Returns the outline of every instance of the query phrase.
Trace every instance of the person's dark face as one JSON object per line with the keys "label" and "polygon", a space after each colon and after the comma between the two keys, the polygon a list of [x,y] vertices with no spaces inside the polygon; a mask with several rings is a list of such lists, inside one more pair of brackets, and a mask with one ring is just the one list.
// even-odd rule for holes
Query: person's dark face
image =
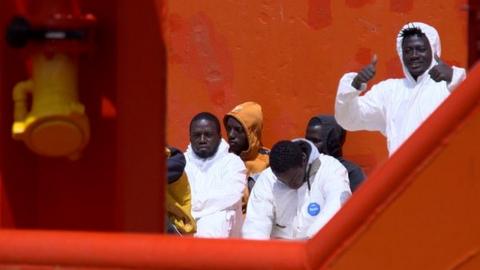
{"label": "person's dark face", "polygon": [[208,158],[214,155],[216,152],[220,143],[221,137],[217,130],[214,122],[205,119],[201,119],[192,123],[190,131],[190,142],[193,150],[195,154],[202,158]]}
{"label": "person's dark face", "polygon": [[405,65],[407,69],[415,80],[421,75],[429,68],[432,61],[432,53],[430,45],[428,40],[426,36],[413,35],[405,38],[402,43],[402,58]]}
{"label": "person's dark face", "polygon": [[298,167],[292,168],[282,173],[277,173],[273,172],[278,179],[280,181],[292,189],[297,189],[299,188],[303,185],[306,172],[306,165],[307,163],[306,158],[306,154],[303,159],[302,165]]}
{"label": "person's dark face", "polygon": [[323,146],[324,142],[322,136],[322,126],[320,125],[316,125],[312,126],[308,126],[307,129],[306,133],[305,138],[310,141],[315,145],[319,152],[323,153]]}
{"label": "person's dark face", "polygon": [[249,146],[247,135],[243,127],[239,121],[233,117],[228,117],[227,120],[226,125],[226,129],[228,138],[228,142],[230,146],[230,150],[229,151],[234,153],[239,156],[241,152],[247,150]]}

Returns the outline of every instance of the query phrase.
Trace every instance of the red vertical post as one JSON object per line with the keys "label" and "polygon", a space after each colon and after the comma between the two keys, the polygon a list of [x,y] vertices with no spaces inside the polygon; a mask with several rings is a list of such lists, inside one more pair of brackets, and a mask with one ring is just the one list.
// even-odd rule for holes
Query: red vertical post
{"label": "red vertical post", "polygon": [[[92,13],[99,17],[93,51],[82,55],[79,65],[79,98],[85,105],[91,126],[91,141],[78,161],[40,157],[32,153],[22,144],[12,140],[10,132],[13,116],[11,92],[14,84],[29,77],[25,65],[24,51],[10,48],[3,41],[0,45],[0,228],[123,231],[162,232],[164,225],[164,148],[165,78],[165,54],[160,25],[161,1],[143,1],[139,4],[128,1],[91,1],[59,0],[35,1],[3,1],[0,10],[0,23],[4,27],[14,15],[25,15],[34,25],[46,23],[58,14],[79,14],[83,12]],[[103,105],[106,101],[117,112],[107,117],[103,113]]]}
{"label": "red vertical post", "polygon": [[161,10],[161,1],[136,1],[121,0],[117,2],[117,42],[118,46],[117,69],[118,74],[117,79],[118,120],[117,170],[120,186],[119,201],[119,223],[121,230],[136,231],[163,232],[164,222],[165,159],[164,154],[165,128],[165,106],[166,68],[165,49],[163,41],[160,22]]}
{"label": "red vertical post", "polygon": [[[30,227],[36,223],[37,209],[31,206],[31,202],[35,201],[37,192],[37,185],[35,177],[35,159],[23,145],[13,142],[11,135],[11,126],[13,118],[13,105],[11,95],[12,89],[16,82],[24,80],[27,76],[24,63],[18,52],[8,46],[2,34],[0,45],[0,228],[15,228]],[[18,10],[20,2],[16,3],[13,1],[2,1],[0,9],[0,26],[3,32],[5,28],[12,16],[24,12],[26,9]]]}

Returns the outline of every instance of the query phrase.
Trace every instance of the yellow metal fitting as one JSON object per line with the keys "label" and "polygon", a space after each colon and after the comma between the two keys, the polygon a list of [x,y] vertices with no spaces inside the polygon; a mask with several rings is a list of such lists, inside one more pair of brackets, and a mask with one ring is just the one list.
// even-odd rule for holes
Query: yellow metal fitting
{"label": "yellow metal fitting", "polygon": [[[88,119],[83,105],[78,101],[77,80],[77,65],[73,59],[65,54],[58,54],[48,57],[43,54],[38,54],[33,57],[33,79],[17,83],[13,90],[14,110],[14,123],[12,129],[13,139],[22,140],[34,152],[41,155],[56,157],[64,156],[72,158],[78,157],[80,153],[87,144],[90,136]],[[28,95],[32,96],[31,111],[28,107]]]}

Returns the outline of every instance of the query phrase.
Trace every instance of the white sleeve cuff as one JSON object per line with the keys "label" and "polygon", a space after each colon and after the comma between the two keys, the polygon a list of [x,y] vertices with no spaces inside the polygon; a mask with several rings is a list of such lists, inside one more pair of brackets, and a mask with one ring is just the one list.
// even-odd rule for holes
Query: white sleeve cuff
{"label": "white sleeve cuff", "polygon": [[452,66],[453,70],[453,73],[451,82],[448,84],[447,85],[449,91],[452,92],[457,86],[461,84],[466,77],[466,73],[465,69],[454,66]]}
{"label": "white sleeve cuff", "polygon": [[344,93],[354,92],[358,92],[362,91],[366,89],[367,85],[366,83],[362,83],[360,91],[352,86],[352,83],[357,74],[356,72],[350,72],[345,74],[344,74],[340,80],[339,86],[339,90],[343,92]]}

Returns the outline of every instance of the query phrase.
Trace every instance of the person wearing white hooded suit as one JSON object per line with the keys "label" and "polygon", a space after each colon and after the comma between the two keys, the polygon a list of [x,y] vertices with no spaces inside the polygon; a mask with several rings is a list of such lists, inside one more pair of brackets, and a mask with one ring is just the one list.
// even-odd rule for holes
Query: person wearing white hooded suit
{"label": "person wearing white hooded suit", "polygon": [[345,129],[351,131],[364,130],[381,132],[387,139],[387,144],[389,155],[393,154],[406,139],[411,135],[466,77],[465,69],[448,65],[440,60],[441,52],[440,38],[437,31],[432,27],[424,23],[414,22],[403,26],[396,40],[396,48],[403,68],[404,78],[384,80],[375,85],[361,97],[361,93],[367,88],[366,83],[375,76],[376,55],[372,58],[372,63],[359,72],[346,73],[340,80],[337,93],[335,107],[335,117],[338,123]]}
{"label": "person wearing white hooded suit", "polygon": [[197,229],[194,237],[222,238],[240,237],[243,219],[241,199],[246,185],[246,169],[242,160],[234,154],[228,152],[229,146],[221,137],[219,120],[207,111],[196,115],[192,120],[190,126],[190,143],[185,154],[187,163],[185,169],[191,189],[192,203],[192,215],[196,221]]}
{"label": "person wearing white hooded suit", "polygon": [[319,153],[316,147],[310,141],[303,139],[298,139],[291,141],[280,141],[273,146],[270,155],[270,167],[261,173],[252,190],[248,202],[246,216],[242,231],[242,238],[261,240],[270,239],[308,239],[316,233],[332,218],[351,195],[347,171],[343,165],[333,157]]}

